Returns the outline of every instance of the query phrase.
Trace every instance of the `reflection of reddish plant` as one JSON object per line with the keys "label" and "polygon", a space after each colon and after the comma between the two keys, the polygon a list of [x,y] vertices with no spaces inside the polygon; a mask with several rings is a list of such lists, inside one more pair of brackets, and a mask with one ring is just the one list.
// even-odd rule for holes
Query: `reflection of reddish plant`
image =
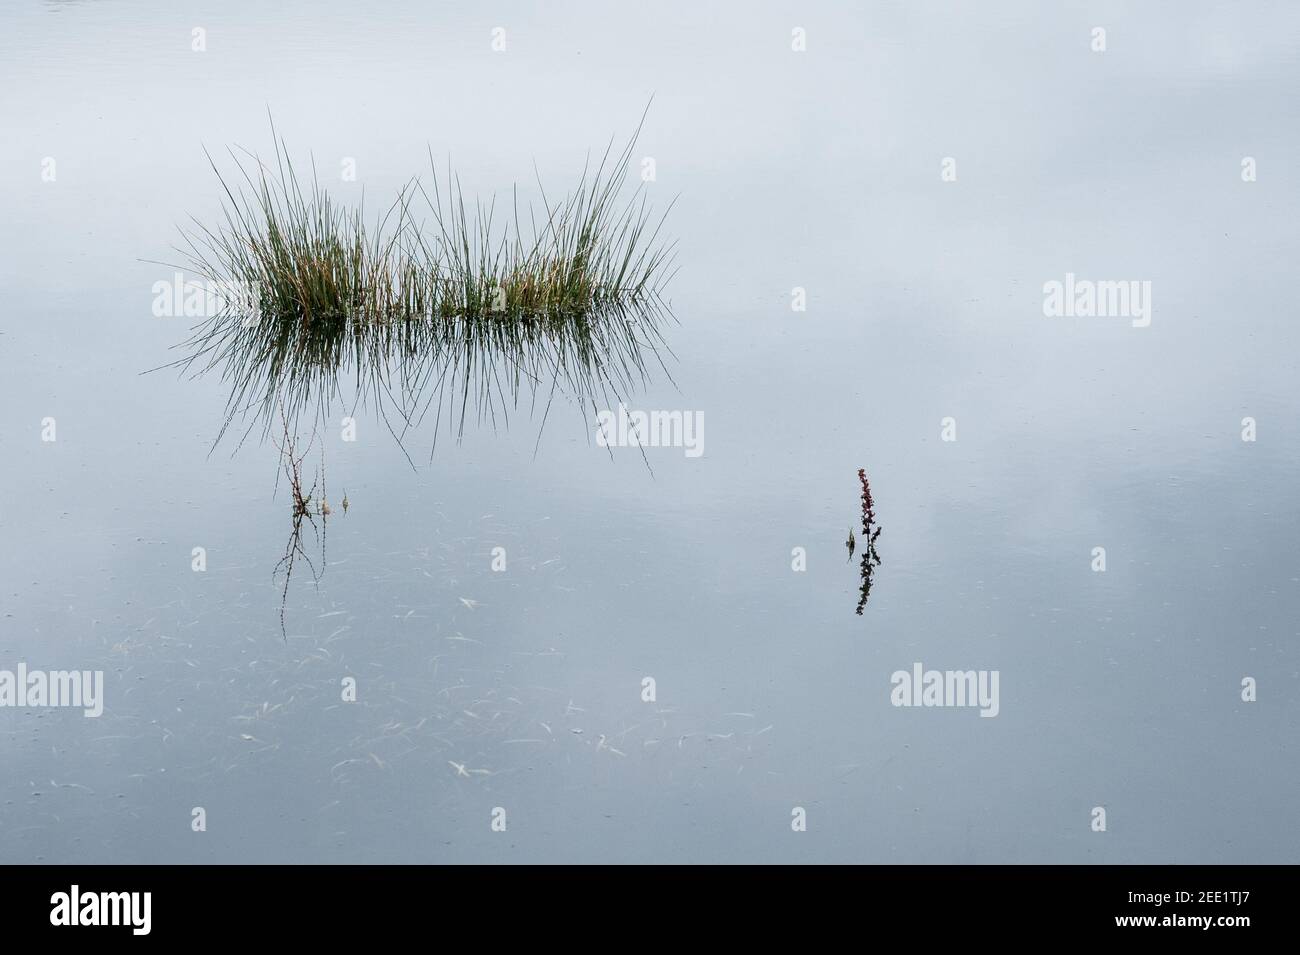
{"label": "reflection of reddish plant", "polygon": [[858,469],[858,475],[862,488],[862,531],[864,543],[864,552],[861,560],[860,573],[862,582],[859,602],[856,609],[858,615],[862,614],[869,596],[875,567],[881,565],[881,560],[876,550],[876,543],[882,528],[875,526],[874,502],[869,483],[864,469]]}

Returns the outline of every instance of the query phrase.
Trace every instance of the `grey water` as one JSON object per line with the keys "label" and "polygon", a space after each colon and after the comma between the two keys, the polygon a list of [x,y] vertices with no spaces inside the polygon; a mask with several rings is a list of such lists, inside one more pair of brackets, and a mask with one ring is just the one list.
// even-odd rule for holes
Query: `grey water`
{"label": "grey water", "polygon": [[[23,2],[0,10],[0,668],[103,670],[105,709],[0,706],[0,861],[7,862],[1297,862],[1300,390],[1295,289],[1300,11],[1291,6],[1208,4],[662,4],[624,9],[584,2],[541,6]],[[629,134],[649,101],[637,154],[655,160],[647,194],[679,244],[667,367],[627,400],[630,408],[702,415],[702,449],[598,447],[590,414],[560,399],[545,420],[525,402],[506,423],[468,426],[461,442],[412,437],[413,469],[378,417],[358,411],[351,442],[337,413],[322,435],[330,502],[319,582],[296,570],[280,630],[281,579],[272,578],[291,526],[277,449],[256,437],[212,446],[226,403],[221,380],[144,372],[173,359],[193,320],[152,314],[178,225],[219,215],[221,196],[203,150],[271,150],[267,116],[339,200],[376,210],[433,156],[454,161],[467,197],[576,182],[588,155]],[[998,671],[999,709],[894,706],[891,676],[924,669]],[[1047,316],[1044,284],[1077,280],[1150,282],[1149,325],[1123,316]],[[870,600],[858,616],[859,562],[843,545],[860,518],[858,467],[868,472],[882,534]]]}

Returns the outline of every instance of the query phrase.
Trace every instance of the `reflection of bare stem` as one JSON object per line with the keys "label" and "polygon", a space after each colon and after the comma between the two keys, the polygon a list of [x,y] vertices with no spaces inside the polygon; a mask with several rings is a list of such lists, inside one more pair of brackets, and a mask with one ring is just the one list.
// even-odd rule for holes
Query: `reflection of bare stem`
{"label": "reflection of bare stem", "polygon": [[[314,583],[318,584],[324,568],[326,519],[330,512],[325,496],[323,447],[321,465],[317,478],[305,493],[303,489],[303,463],[316,439],[317,433],[314,428],[306,447],[299,454],[297,448],[297,436],[291,432],[286,417],[281,409],[283,432],[281,442],[274,443],[281,454],[285,476],[289,483],[292,497],[292,529],[284,554],[273,570],[272,577],[284,571],[280,617],[282,636],[287,640],[285,617],[288,590],[296,560],[301,557],[311,569]],[[302,527],[304,519],[308,520],[321,546],[321,568],[319,572],[302,544]],[[317,510],[322,518],[320,528],[316,526],[312,506],[312,497],[320,483],[321,500]]]}
{"label": "reflection of bare stem", "polygon": [[856,614],[862,615],[870,594],[875,568],[882,563],[876,548],[876,542],[881,532],[881,528],[875,524],[874,503],[869,483],[864,469],[858,469],[858,475],[862,488],[862,535],[864,543],[864,552],[861,559],[860,570],[861,587],[859,601],[856,608]]}

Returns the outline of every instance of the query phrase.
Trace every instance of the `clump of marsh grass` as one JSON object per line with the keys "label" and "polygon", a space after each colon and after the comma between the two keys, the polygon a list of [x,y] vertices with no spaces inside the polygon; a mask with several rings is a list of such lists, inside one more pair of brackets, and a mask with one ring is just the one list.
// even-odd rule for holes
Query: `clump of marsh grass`
{"label": "clump of marsh grass", "polygon": [[467,204],[454,172],[438,175],[430,155],[429,183],[413,178],[369,226],[363,209],[338,205],[314,175],[300,176],[273,126],[274,160],[266,164],[249,152],[231,153],[236,174],[224,175],[209,155],[225,196],[221,223],[183,230],[185,268],[211,282],[244,289],[244,296],[199,323],[181,347],[188,353],[170,366],[198,374],[218,369],[231,390],[222,436],[237,418],[268,433],[277,407],[295,424],[304,412],[323,422],[326,410],[352,385],[351,407],[375,402],[398,441],[431,411],[461,435],[469,415],[496,423],[518,406],[525,392],[549,402],[561,393],[593,408],[597,398],[617,397],[646,376],[646,357],[663,345],[661,325],[669,313],[661,293],[672,272],[673,246],[659,241],[663,217],[651,218],[642,182],[629,192],[624,183],[637,134],[616,154],[611,145],[596,165],[588,163],[575,189],[553,202],[541,187],[541,208],[520,210],[516,191],[509,216],[499,214],[495,199]]}

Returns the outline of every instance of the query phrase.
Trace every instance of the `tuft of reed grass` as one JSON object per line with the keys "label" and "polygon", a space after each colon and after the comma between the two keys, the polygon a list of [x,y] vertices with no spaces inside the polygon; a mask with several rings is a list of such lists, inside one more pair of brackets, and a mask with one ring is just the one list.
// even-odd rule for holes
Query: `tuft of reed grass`
{"label": "tuft of reed grass", "polygon": [[250,153],[229,151],[237,173],[229,179],[208,156],[224,192],[222,222],[183,230],[185,268],[208,281],[245,290],[245,295],[198,324],[181,347],[187,354],[169,366],[199,374],[218,369],[231,388],[227,416],[217,441],[237,418],[268,433],[277,407],[295,424],[303,412],[322,417],[351,379],[355,404],[377,403],[398,440],[433,410],[461,434],[469,415],[495,422],[517,407],[526,392],[549,401],[561,392],[593,407],[597,397],[617,396],[646,376],[646,355],[657,355],[668,308],[660,293],[673,272],[673,245],[659,241],[665,215],[652,218],[642,184],[625,189],[626,171],[641,127],[617,154],[611,144],[594,168],[589,161],[575,189],[553,203],[540,185],[542,208],[520,214],[516,190],[510,216],[498,217],[495,199],[467,204],[455,173],[439,176],[430,155],[429,183],[413,178],[369,227],[363,209],[339,206],[315,176],[300,177],[273,125],[274,161],[266,164]]}

